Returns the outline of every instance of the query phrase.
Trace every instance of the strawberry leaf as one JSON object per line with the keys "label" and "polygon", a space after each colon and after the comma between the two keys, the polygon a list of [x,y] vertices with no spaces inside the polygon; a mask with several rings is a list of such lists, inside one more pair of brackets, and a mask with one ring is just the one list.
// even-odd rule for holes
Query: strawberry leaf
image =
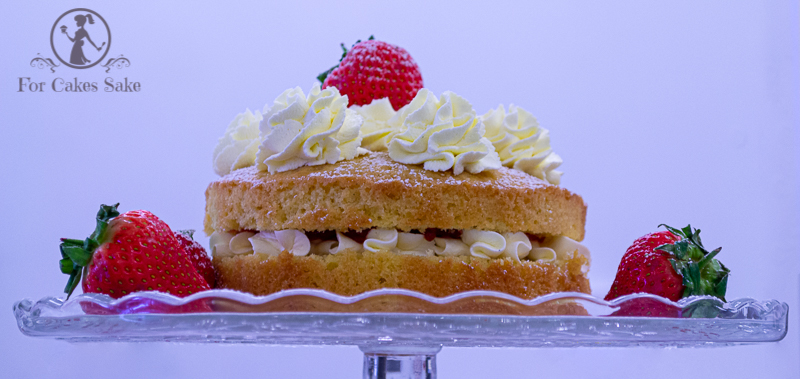
{"label": "strawberry leaf", "polygon": [[713,301],[705,299],[707,300],[696,301],[681,311],[681,317],[686,318],[715,318],[720,314],[720,309],[718,305]]}
{"label": "strawberry leaf", "polygon": [[665,227],[667,230],[676,235],[679,236],[683,237],[684,236],[682,231],[672,227],[665,224],[661,224],[657,227]]}
{"label": "strawberry leaf", "polygon": [[677,249],[675,244],[672,244],[668,243],[659,246],[654,249],[659,250],[666,251],[668,252],[675,253],[676,249]]}
{"label": "strawberry leaf", "polygon": [[[724,300],[725,299],[727,284],[728,279],[728,275],[726,274],[717,284],[715,287],[716,296]],[[724,269],[727,271],[727,268]]]}
{"label": "strawberry leaf", "polygon": [[62,254],[69,258],[75,265],[82,266],[86,266],[90,263],[91,259],[92,253],[82,248],[84,247],[70,246],[62,246],[61,248]]}
{"label": "strawberry leaf", "polygon": [[189,240],[193,240],[193,235],[195,232],[195,230],[193,229],[187,229],[185,230],[178,230],[177,232],[183,235],[189,239]]}
{"label": "strawberry leaf", "polygon": [[682,229],[682,235],[687,238],[691,239],[692,233],[693,235],[691,225],[688,225]]}
{"label": "strawberry leaf", "polygon": [[119,215],[117,208],[119,203],[110,206],[102,204],[96,216],[97,223],[96,227],[92,234],[84,240],[71,239],[61,238],[60,250],[62,257],[59,263],[60,269],[62,273],[70,275],[65,289],[68,298],[69,298],[81,280],[81,273],[84,267],[89,266],[95,249],[100,245],[105,238],[105,234],[110,220]]}
{"label": "strawberry leaf", "polygon": [[68,294],[67,299],[70,296],[79,283],[80,279],[80,267],[76,268],[78,269],[72,271],[68,280],[68,282],[65,288],[65,293],[67,293]]}
{"label": "strawberry leaf", "polygon": [[68,258],[64,258],[60,260],[60,268],[62,273],[67,274],[71,274],[72,271],[74,266],[72,260]]}
{"label": "strawberry leaf", "polygon": [[721,252],[721,247],[709,252],[703,247],[699,229],[694,229],[689,225],[679,230],[670,226],[662,224],[668,230],[683,239],[671,245],[663,245],[655,248],[669,253],[674,257],[669,261],[677,273],[681,274],[684,287],[683,297],[702,295],[708,295],[717,297],[725,301],[728,275],[730,271],[720,262],[715,257]]}
{"label": "strawberry leaf", "polygon": [[702,267],[706,265],[712,260],[713,260],[716,255],[721,251],[721,246],[710,253],[706,254],[698,263],[698,265]]}
{"label": "strawberry leaf", "polygon": [[84,244],[84,240],[70,239],[62,238],[61,241],[62,241],[62,245],[75,246],[83,246]]}
{"label": "strawberry leaf", "polygon": [[693,236],[693,240],[697,246],[702,246],[702,244],[700,236],[700,229],[697,229],[695,234]]}

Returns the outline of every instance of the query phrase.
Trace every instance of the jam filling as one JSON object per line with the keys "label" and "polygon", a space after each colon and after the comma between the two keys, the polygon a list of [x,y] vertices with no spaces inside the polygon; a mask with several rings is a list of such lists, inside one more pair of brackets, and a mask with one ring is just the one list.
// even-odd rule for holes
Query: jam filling
{"label": "jam filling", "polygon": [[[428,228],[423,231],[414,229],[409,232],[411,233],[424,235],[425,240],[432,241],[436,238],[440,238],[461,239],[463,231],[458,229],[448,229]],[[323,231],[306,231],[305,233],[309,240],[316,241],[328,241],[337,239],[335,230],[327,230]],[[340,232],[357,243],[362,244],[366,241],[368,233],[373,228],[356,231],[351,230]],[[525,233],[531,241],[541,242],[544,238],[533,234]],[[241,230],[235,233],[246,231],[249,230]],[[258,231],[252,231],[250,232],[258,233]]]}
{"label": "jam filling", "polygon": [[[426,241],[432,241],[436,238],[444,238],[461,239],[462,234],[462,230],[452,229],[447,229],[429,228],[421,232],[418,230],[411,230],[410,233],[423,234]],[[325,231],[309,231],[305,232],[309,240],[322,240],[320,241],[336,240],[336,231],[332,230],[327,230]],[[356,231],[350,230],[341,233],[357,243],[362,244],[367,239],[367,235],[371,229],[362,229],[364,230]]]}

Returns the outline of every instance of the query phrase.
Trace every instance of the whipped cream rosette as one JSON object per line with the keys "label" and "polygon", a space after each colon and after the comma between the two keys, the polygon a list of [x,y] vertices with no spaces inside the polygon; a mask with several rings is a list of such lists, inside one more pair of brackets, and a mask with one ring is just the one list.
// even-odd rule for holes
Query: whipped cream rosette
{"label": "whipped cream rosette", "polygon": [[374,100],[370,104],[362,106],[352,106],[350,108],[359,114],[364,120],[361,129],[363,138],[361,143],[361,147],[373,151],[387,151],[389,142],[393,136],[402,131],[402,120],[397,116],[398,114],[393,108],[388,98],[382,98],[384,99]]}
{"label": "whipped cream rosette", "polygon": [[483,258],[510,258],[519,263],[521,258],[527,257],[532,247],[532,243],[525,234],[520,232],[512,233],[499,233],[491,231],[473,230],[465,230],[462,239],[469,247],[469,254],[476,257]]}
{"label": "whipped cream rosette", "polygon": [[210,245],[212,256],[217,257],[225,257],[237,255],[256,254],[264,254],[272,256],[276,256],[285,251],[297,256],[303,256],[308,255],[311,250],[311,244],[304,232],[296,230],[280,230],[278,231],[264,231],[258,232],[244,231],[236,233],[224,232],[214,232],[210,237]]}
{"label": "whipped cream rosette", "polygon": [[346,251],[359,252],[363,251],[363,245],[354,241],[350,238],[339,232],[336,232],[336,240],[313,241],[311,245],[311,253],[317,255],[335,254]]}
{"label": "whipped cream rosette", "polygon": [[445,171],[451,169],[456,176],[465,170],[471,173],[479,173],[485,170],[498,169],[501,165],[499,158],[490,141],[484,137],[483,123],[467,100],[449,91],[441,95],[438,99],[427,89],[422,89],[408,106],[411,109],[401,109],[397,114],[407,114],[403,122],[403,132],[391,137],[388,150],[390,158],[403,164],[423,164],[424,169],[434,171]]}
{"label": "whipped cream rosette", "polygon": [[257,111],[253,113],[248,109],[243,113],[238,114],[231,122],[227,128],[224,136],[220,138],[216,147],[213,153],[213,165],[215,173],[221,176],[226,175],[232,171],[241,168],[250,166],[254,164],[260,142],[259,135],[259,125],[263,118],[261,112]]}
{"label": "whipped cream rosette", "polygon": [[374,100],[370,104],[362,106],[355,106],[349,107],[360,114],[364,120],[362,127],[362,147],[372,151],[387,151],[391,140],[396,134],[401,133],[406,130],[404,122],[409,115],[414,113],[424,106],[428,98],[427,96],[416,96],[410,103],[395,111],[388,98]]}
{"label": "whipped cream rosette", "polygon": [[549,131],[541,127],[533,115],[521,108],[514,105],[509,106],[508,113],[501,104],[497,109],[492,110],[481,116],[486,132],[485,137],[490,140],[498,154],[503,165],[512,168],[517,169],[556,185],[560,183],[560,177],[564,173],[554,170],[562,164],[562,159],[552,151],[550,144]]}
{"label": "whipped cream rosette", "polygon": [[351,159],[366,152],[360,145],[362,140],[360,129],[363,119],[354,111],[347,108],[348,100],[347,96],[341,96],[336,87],[329,87],[323,90],[317,84],[311,90],[307,97],[299,87],[284,91],[273,103],[260,124],[260,129],[263,140],[259,148],[256,159],[259,170],[273,173],[291,170],[301,167],[335,163],[342,160]]}
{"label": "whipped cream rosette", "polygon": [[281,230],[279,231],[262,231],[248,238],[256,254],[264,254],[272,256],[276,256],[285,251],[296,256],[304,256],[309,254],[311,246],[309,240],[304,232],[296,230]]}
{"label": "whipped cream rosette", "polygon": [[426,240],[423,235],[403,232],[399,232],[393,229],[373,229],[368,233],[365,241],[363,244],[364,250],[373,252],[386,251],[390,251],[404,255],[430,256],[434,255],[434,242]]}

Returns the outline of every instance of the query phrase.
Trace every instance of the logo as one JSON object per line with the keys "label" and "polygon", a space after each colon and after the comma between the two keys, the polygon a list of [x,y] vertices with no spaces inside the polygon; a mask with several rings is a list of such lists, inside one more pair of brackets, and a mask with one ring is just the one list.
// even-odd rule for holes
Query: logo
{"label": "logo", "polygon": [[68,11],[59,16],[53,24],[50,33],[50,45],[56,60],[39,55],[31,61],[31,67],[49,68],[52,73],[61,65],[75,69],[87,69],[99,65],[109,71],[113,68],[119,69],[130,66],[130,61],[122,55],[105,60],[110,50],[112,38],[110,27],[104,18],[98,13],[92,10],[84,8],[77,8]]}
{"label": "logo", "polygon": [[50,30],[50,45],[54,58],[44,56],[40,53],[30,61],[30,66],[40,69],[49,69],[51,73],[56,73],[56,69],[67,68],[78,70],[77,74],[85,77],[65,78],[61,77],[49,78],[45,81],[28,77],[19,77],[16,92],[36,93],[46,92],[69,93],[114,92],[133,93],[141,91],[141,83],[128,78],[116,79],[108,76],[101,81],[91,81],[97,75],[90,73],[94,67],[104,68],[107,74],[113,69],[120,69],[130,66],[130,61],[121,54],[113,58],[109,57],[112,44],[112,33],[106,19],[93,10],[85,8],[75,8],[61,14],[55,21]]}
{"label": "logo", "polygon": [[[92,10],[82,8],[78,8],[66,12],[59,17],[53,25],[50,34],[50,42],[53,52],[62,63],[71,68],[82,69],[93,67],[103,60],[108,53],[111,43],[111,32],[104,18]],[[69,35],[72,30],[72,36]],[[69,26],[66,24],[74,24]]]}

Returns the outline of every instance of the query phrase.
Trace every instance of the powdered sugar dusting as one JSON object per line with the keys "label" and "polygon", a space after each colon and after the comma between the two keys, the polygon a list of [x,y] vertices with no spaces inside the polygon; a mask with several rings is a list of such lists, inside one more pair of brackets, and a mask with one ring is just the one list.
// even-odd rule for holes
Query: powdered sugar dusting
{"label": "powdered sugar dusting", "polygon": [[440,172],[435,172],[424,170],[421,165],[408,165],[396,162],[390,159],[386,152],[370,152],[360,157],[332,164],[309,167],[303,167],[295,170],[274,174],[260,172],[254,167],[243,168],[232,172],[219,180],[221,182],[229,182],[248,183],[255,185],[268,181],[272,178],[276,180],[302,177],[306,179],[315,178],[322,182],[333,180],[352,178],[362,180],[366,179],[374,184],[402,182],[405,187],[411,188],[445,184],[455,186],[469,185],[475,187],[492,187],[498,190],[528,188],[534,190],[542,187],[554,186],[542,180],[520,171],[503,167],[497,170],[484,171],[478,174],[472,174],[465,172],[458,175],[453,175],[452,171]]}

